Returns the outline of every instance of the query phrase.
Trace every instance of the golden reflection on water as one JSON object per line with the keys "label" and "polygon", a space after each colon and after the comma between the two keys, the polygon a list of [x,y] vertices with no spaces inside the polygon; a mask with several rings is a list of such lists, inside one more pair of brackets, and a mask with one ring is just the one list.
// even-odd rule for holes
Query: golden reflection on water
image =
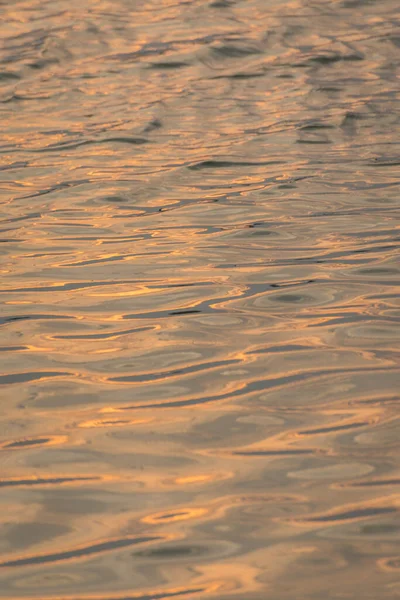
{"label": "golden reflection on water", "polygon": [[399,35],[397,2],[237,0],[80,0],[18,0],[0,5],[0,118],[1,366],[1,474],[0,598],[23,600],[160,600],[169,598],[243,600],[395,599],[399,597],[399,447],[398,442],[399,336],[398,107]]}

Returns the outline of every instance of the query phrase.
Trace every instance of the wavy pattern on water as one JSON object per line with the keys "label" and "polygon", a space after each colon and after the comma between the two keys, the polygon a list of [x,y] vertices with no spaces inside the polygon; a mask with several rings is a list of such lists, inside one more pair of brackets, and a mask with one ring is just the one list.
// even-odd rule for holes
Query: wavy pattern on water
{"label": "wavy pattern on water", "polygon": [[146,537],[124,538],[114,540],[110,540],[89,546],[50,554],[24,557],[0,563],[0,568],[9,567],[19,567],[56,562],[67,560],[72,560],[90,556],[94,554],[121,549],[139,544],[144,544],[161,539],[159,537],[151,536]]}
{"label": "wavy pattern on water", "polygon": [[236,600],[348,598],[392,600],[400,594],[398,537],[399,483],[398,443],[399,337],[399,20],[396,0],[299,0],[283,2],[276,0],[18,0],[0,3],[0,250],[1,254],[0,325],[0,440],[2,517],[0,521],[0,596],[21,600],[159,600],[166,598]]}

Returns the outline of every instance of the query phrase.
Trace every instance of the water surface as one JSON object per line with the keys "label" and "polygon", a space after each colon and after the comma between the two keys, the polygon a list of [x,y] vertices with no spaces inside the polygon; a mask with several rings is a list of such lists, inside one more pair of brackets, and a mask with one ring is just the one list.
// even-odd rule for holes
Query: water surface
{"label": "water surface", "polygon": [[254,600],[391,599],[400,598],[398,392],[400,382],[399,345],[400,24],[397,0],[210,0],[4,0],[0,2],[1,375],[0,459],[1,473],[0,597],[9,599],[72,600]]}

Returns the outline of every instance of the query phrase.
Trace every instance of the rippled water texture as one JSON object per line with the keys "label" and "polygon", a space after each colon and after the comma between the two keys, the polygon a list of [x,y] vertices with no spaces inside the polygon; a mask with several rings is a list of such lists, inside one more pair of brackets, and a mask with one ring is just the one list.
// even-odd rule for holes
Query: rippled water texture
{"label": "rippled water texture", "polygon": [[1,312],[0,531],[0,598],[64,600],[235,600],[392,600],[400,597],[400,492],[398,405],[400,329],[399,264],[400,104],[400,16],[398,0],[1,0],[0,5]]}

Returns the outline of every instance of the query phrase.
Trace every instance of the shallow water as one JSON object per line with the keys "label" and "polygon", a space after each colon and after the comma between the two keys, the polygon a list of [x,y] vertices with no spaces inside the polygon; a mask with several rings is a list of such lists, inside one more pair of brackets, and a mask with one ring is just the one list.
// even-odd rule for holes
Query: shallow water
{"label": "shallow water", "polygon": [[1,475],[0,597],[75,600],[237,599],[250,600],[394,599],[400,597],[398,396],[399,382],[399,324],[400,22],[397,0],[247,0],[16,0],[0,2],[1,316]]}

